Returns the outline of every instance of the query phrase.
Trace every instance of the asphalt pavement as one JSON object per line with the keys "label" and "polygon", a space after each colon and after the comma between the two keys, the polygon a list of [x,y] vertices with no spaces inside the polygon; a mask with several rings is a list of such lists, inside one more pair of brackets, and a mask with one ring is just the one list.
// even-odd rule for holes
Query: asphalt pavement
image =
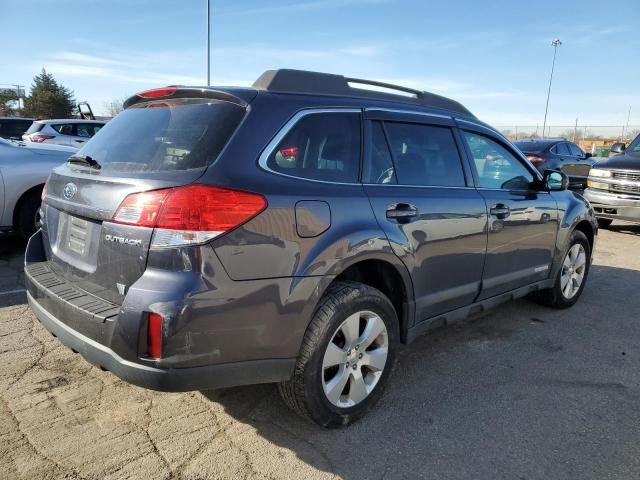
{"label": "asphalt pavement", "polygon": [[347,479],[640,479],[640,226],[614,224],[611,231],[600,232],[594,263],[582,298],[571,310],[551,310],[524,299],[506,305],[478,319],[443,328],[404,347],[384,398],[365,419],[347,428],[323,430],[296,417],[283,405],[273,384],[178,394],[152,392],[124,383],[111,374],[95,368],[57,342],[37,323],[26,305],[21,267],[24,242],[14,236],[0,236],[0,479],[303,479],[338,478]]}

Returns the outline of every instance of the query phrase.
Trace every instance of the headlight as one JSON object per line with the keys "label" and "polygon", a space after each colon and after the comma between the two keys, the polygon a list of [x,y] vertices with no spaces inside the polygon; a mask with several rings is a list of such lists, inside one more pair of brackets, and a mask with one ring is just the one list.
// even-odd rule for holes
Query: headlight
{"label": "headlight", "polygon": [[588,188],[592,188],[598,190],[609,190],[611,186],[607,183],[600,182],[596,182],[591,180],[588,180],[587,184]]}
{"label": "headlight", "polygon": [[611,171],[607,170],[597,169],[592,168],[589,173],[590,178],[591,177],[610,178],[612,175]]}

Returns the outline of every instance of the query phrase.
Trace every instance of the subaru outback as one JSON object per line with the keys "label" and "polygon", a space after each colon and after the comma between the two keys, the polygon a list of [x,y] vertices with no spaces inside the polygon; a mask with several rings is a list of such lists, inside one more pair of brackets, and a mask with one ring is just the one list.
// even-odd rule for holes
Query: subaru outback
{"label": "subaru outback", "polygon": [[480,121],[459,103],[434,94],[371,81],[296,70],[266,71],[251,88],[168,87],[141,92],[126,101],[126,109],[51,174],[43,194],[41,228],[29,240],[25,261],[29,303],[40,323],[63,343],[95,365],[139,386],[164,391],[198,390],[275,381],[286,404],[297,413],[323,426],[345,425],[359,418],[379,399],[391,373],[400,345],[431,329],[475,315],[501,303],[530,294],[554,308],[574,305],[585,287],[598,226],[588,202],[568,189],[568,177],[557,171],[539,172],[502,134]]}

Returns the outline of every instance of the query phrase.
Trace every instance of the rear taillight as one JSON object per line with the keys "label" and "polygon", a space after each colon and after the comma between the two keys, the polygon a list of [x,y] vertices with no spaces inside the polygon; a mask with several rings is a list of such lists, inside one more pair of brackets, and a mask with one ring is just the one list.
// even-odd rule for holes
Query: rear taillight
{"label": "rear taillight", "polygon": [[147,355],[152,358],[157,359],[162,358],[162,340],[163,320],[162,316],[156,313],[148,313],[147,332]]}
{"label": "rear taillight", "polygon": [[529,154],[531,155],[526,155],[526,156],[532,164],[540,164],[545,163],[545,159],[537,155],[533,155]]}
{"label": "rear taillight", "polygon": [[138,93],[137,96],[144,98],[160,98],[167,97],[173,95],[176,91],[176,87],[172,86],[173,87],[167,87],[148,90]]}
{"label": "rear taillight", "polygon": [[31,141],[37,143],[42,143],[47,140],[54,139],[55,137],[56,136],[37,134],[33,134],[31,137]]}
{"label": "rear taillight", "polygon": [[258,194],[196,184],[186,186],[132,194],[126,197],[114,215],[113,222],[118,223],[155,228],[151,246],[158,247],[175,246],[205,242],[237,227],[259,214],[267,205],[266,199]]}
{"label": "rear taillight", "polygon": [[294,146],[292,147],[288,147],[280,149],[279,152],[282,156],[288,159],[294,159],[298,155],[299,151],[298,147]]}

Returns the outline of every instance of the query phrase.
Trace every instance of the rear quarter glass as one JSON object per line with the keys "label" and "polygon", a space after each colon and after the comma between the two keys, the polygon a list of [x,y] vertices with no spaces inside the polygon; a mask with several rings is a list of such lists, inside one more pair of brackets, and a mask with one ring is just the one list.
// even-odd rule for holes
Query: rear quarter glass
{"label": "rear quarter glass", "polygon": [[226,101],[190,99],[156,101],[137,104],[121,113],[102,128],[95,135],[77,154],[90,156],[101,165],[102,171],[117,172],[159,172],[189,170],[205,167],[215,160],[238,126],[245,113],[245,108]]}
{"label": "rear quarter glass", "polygon": [[43,123],[37,122],[33,122],[26,132],[24,133],[29,134],[37,133],[39,132],[44,128],[45,124]]}

